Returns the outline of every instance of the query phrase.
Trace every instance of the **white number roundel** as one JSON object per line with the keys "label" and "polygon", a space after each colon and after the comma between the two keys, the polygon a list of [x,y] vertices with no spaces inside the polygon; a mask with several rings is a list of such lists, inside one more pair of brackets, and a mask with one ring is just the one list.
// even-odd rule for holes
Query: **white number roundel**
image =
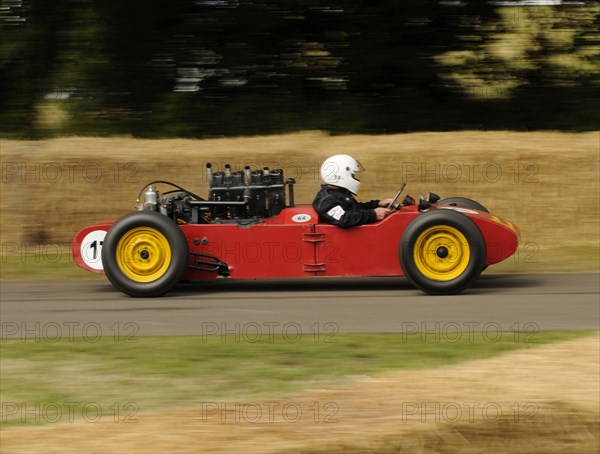
{"label": "white number roundel", "polygon": [[104,239],[107,233],[105,230],[96,230],[87,234],[81,243],[80,252],[82,259],[88,267],[97,270],[102,270],[103,266],[101,258],[101,252]]}
{"label": "white number roundel", "polygon": [[295,215],[291,218],[293,222],[300,223],[305,223],[311,220],[311,215],[309,214],[300,213]]}

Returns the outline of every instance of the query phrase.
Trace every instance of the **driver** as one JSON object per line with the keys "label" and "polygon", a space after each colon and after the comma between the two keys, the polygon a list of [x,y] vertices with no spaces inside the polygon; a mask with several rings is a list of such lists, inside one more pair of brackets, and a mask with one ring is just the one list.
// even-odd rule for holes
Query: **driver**
{"label": "driver", "polygon": [[319,215],[320,220],[344,228],[366,224],[381,220],[388,216],[392,212],[387,208],[392,201],[391,198],[380,200],[372,200],[368,202],[359,202],[353,197],[357,195],[361,182],[354,176],[360,171],[362,167],[358,161],[349,155],[335,155],[325,160],[321,167],[321,176],[324,182],[313,202],[313,207]]}

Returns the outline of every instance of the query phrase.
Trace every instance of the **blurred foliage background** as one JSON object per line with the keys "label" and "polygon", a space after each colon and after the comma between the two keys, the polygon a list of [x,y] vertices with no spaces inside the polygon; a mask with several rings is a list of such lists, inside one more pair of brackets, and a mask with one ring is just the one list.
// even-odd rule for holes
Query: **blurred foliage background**
{"label": "blurred foliage background", "polygon": [[204,137],[248,135],[318,129],[334,133],[387,133],[424,130],[482,129],[535,129],[596,130],[599,123],[600,13],[598,2],[553,2],[555,6],[540,6],[545,2],[396,1],[285,0],[276,2],[261,0],[0,0],[0,134],[6,138],[41,138],[62,135],[104,135],[127,134],[140,137]]}

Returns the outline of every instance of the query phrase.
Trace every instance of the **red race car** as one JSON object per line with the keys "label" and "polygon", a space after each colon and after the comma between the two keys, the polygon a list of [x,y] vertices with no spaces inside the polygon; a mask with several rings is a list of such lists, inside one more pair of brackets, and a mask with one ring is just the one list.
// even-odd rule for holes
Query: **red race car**
{"label": "red race car", "polygon": [[[213,172],[208,163],[209,196],[207,200],[175,184],[164,181],[154,181],[145,186],[139,194],[136,210],[113,222],[105,222],[90,226],[77,233],[71,245],[76,264],[87,270],[105,274],[116,288],[133,297],[156,297],[172,290],[180,281],[209,280],[221,276],[233,278],[286,278],[316,276],[405,276],[417,287],[430,294],[455,294],[468,288],[486,267],[510,257],[517,250],[519,231],[513,223],[490,213],[474,200],[458,197],[441,200],[434,194],[417,202],[409,196],[398,202],[403,186],[389,206],[395,211],[381,221],[346,229],[321,222],[311,205],[294,205],[294,179],[284,179],[282,170],[274,169],[232,171],[227,165],[224,172]],[[167,185],[174,189],[159,193],[156,185]]]}

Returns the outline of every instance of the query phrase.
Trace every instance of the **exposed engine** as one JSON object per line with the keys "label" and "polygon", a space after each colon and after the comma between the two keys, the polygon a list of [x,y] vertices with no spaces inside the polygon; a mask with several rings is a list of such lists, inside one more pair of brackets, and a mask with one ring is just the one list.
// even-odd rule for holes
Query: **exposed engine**
{"label": "exposed engine", "polygon": [[[208,199],[204,199],[178,185],[165,181],[153,181],[143,188],[136,205],[137,210],[157,211],[173,219],[179,224],[216,223],[228,223],[251,224],[265,218],[277,216],[286,206],[286,187],[288,187],[289,202],[287,206],[294,206],[293,187],[295,183],[294,179],[284,180],[283,169],[270,169],[266,167],[261,170],[252,170],[248,165],[241,171],[233,171],[228,163],[224,172],[213,172],[212,165],[208,163],[206,167],[209,190]],[[160,193],[155,185],[160,183],[175,187],[175,189]]]}

